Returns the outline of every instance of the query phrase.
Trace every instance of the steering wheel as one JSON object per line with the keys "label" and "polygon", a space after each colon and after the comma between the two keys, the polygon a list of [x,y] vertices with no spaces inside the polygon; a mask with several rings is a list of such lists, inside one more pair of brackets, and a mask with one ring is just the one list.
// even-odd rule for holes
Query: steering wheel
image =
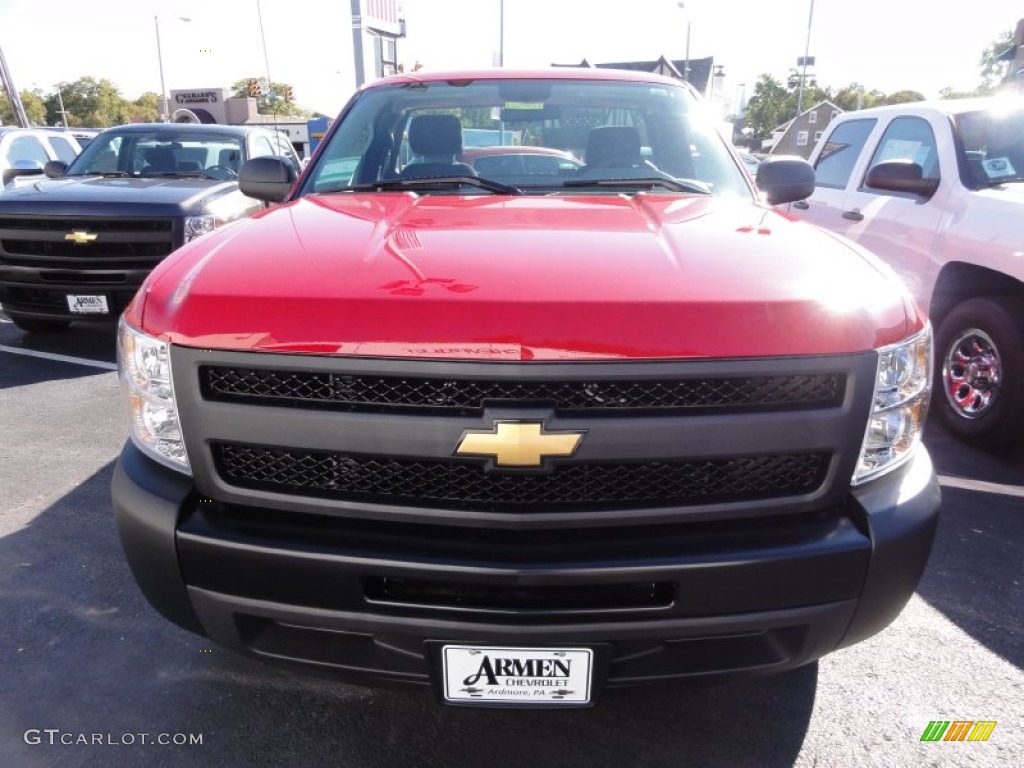
{"label": "steering wheel", "polygon": [[238,174],[236,170],[227,165],[217,164],[204,169],[207,174],[219,172],[225,174],[221,177],[216,177],[224,180],[236,178]]}

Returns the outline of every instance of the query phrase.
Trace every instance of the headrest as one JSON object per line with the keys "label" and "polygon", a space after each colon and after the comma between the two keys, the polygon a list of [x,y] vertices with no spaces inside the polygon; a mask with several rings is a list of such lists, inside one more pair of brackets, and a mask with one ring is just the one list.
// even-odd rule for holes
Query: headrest
{"label": "headrest", "polygon": [[412,119],[409,128],[409,143],[413,153],[422,157],[439,156],[459,156],[462,151],[462,130],[460,120],[455,115],[420,115]]}
{"label": "headrest", "polygon": [[640,135],[636,128],[628,126],[602,126],[589,131],[585,160],[588,167],[630,167],[642,164]]}

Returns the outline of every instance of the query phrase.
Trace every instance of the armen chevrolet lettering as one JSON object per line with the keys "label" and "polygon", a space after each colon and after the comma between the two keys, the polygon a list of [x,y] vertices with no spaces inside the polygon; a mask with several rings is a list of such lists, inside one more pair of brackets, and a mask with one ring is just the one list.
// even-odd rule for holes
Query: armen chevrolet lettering
{"label": "armen chevrolet lettering", "polygon": [[491,685],[497,685],[499,677],[512,679],[516,684],[539,685],[557,685],[570,677],[571,661],[544,660],[529,659],[525,661],[519,659],[497,658],[493,659],[485,654],[476,673],[465,678],[464,685],[472,685],[482,680]]}
{"label": "armen chevrolet lettering", "polygon": [[[786,671],[869,637],[893,621],[913,593],[931,549],[940,501],[934,471],[920,439],[931,385],[931,329],[903,287],[863,249],[795,220],[773,206],[811,194],[814,174],[805,161],[780,157],[760,164],[756,187],[688,84],[653,74],[599,69],[406,73],[374,81],[354,95],[297,181],[279,158],[257,157],[240,167],[239,190],[273,207],[187,243],[155,268],[122,314],[118,339],[120,374],[130,412],[131,434],[113,476],[112,497],[120,538],[133,575],[150,603],[169,620],[240,653],[357,683],[404,682],[431,692],[444,706],[585,707],[627,685]],[[488,151],[462,153],[468,135]]]}
{"label": "armen chevrolet lettering", "polygon": [[450,703],[507,702],[510,698],[521,702],[527,697],[533,705],[543,702],[582,705],[589,703],[591,695],[592,652],[588,649],[568,648],[553,649],[445,646],[442,653],[443,699]]}

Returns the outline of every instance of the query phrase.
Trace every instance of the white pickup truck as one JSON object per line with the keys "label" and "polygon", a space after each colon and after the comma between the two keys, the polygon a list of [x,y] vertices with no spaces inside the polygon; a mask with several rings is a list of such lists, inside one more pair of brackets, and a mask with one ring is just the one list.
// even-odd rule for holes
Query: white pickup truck
{"label": "white pickup truck", "polygon": [[902,277],[936,328],[936,370],[933,406],[951,432],[962,439],[994,449],[1022,444],[1024,432],[1024,99],[1017,96],[904,104],[840,114],[825,130],[809,159],[815,167],[816,185],[813,197],[791,204],[791,213],[858,242],[884,260]]}

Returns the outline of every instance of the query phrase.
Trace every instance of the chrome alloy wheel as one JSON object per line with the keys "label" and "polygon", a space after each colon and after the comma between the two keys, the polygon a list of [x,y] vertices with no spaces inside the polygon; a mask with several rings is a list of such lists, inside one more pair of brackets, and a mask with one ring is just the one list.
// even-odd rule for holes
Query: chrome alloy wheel
{"label": "chrome alloy wheel", "polygon": [[977,328],[968,328],[957,334],[947,348],[943,362],[942,376],[945,394],[954,412],[961,417],[972,420],[980,418],[990,410],[998,395],[1002,377],[1002,367],[996,346],[987,334]]}

